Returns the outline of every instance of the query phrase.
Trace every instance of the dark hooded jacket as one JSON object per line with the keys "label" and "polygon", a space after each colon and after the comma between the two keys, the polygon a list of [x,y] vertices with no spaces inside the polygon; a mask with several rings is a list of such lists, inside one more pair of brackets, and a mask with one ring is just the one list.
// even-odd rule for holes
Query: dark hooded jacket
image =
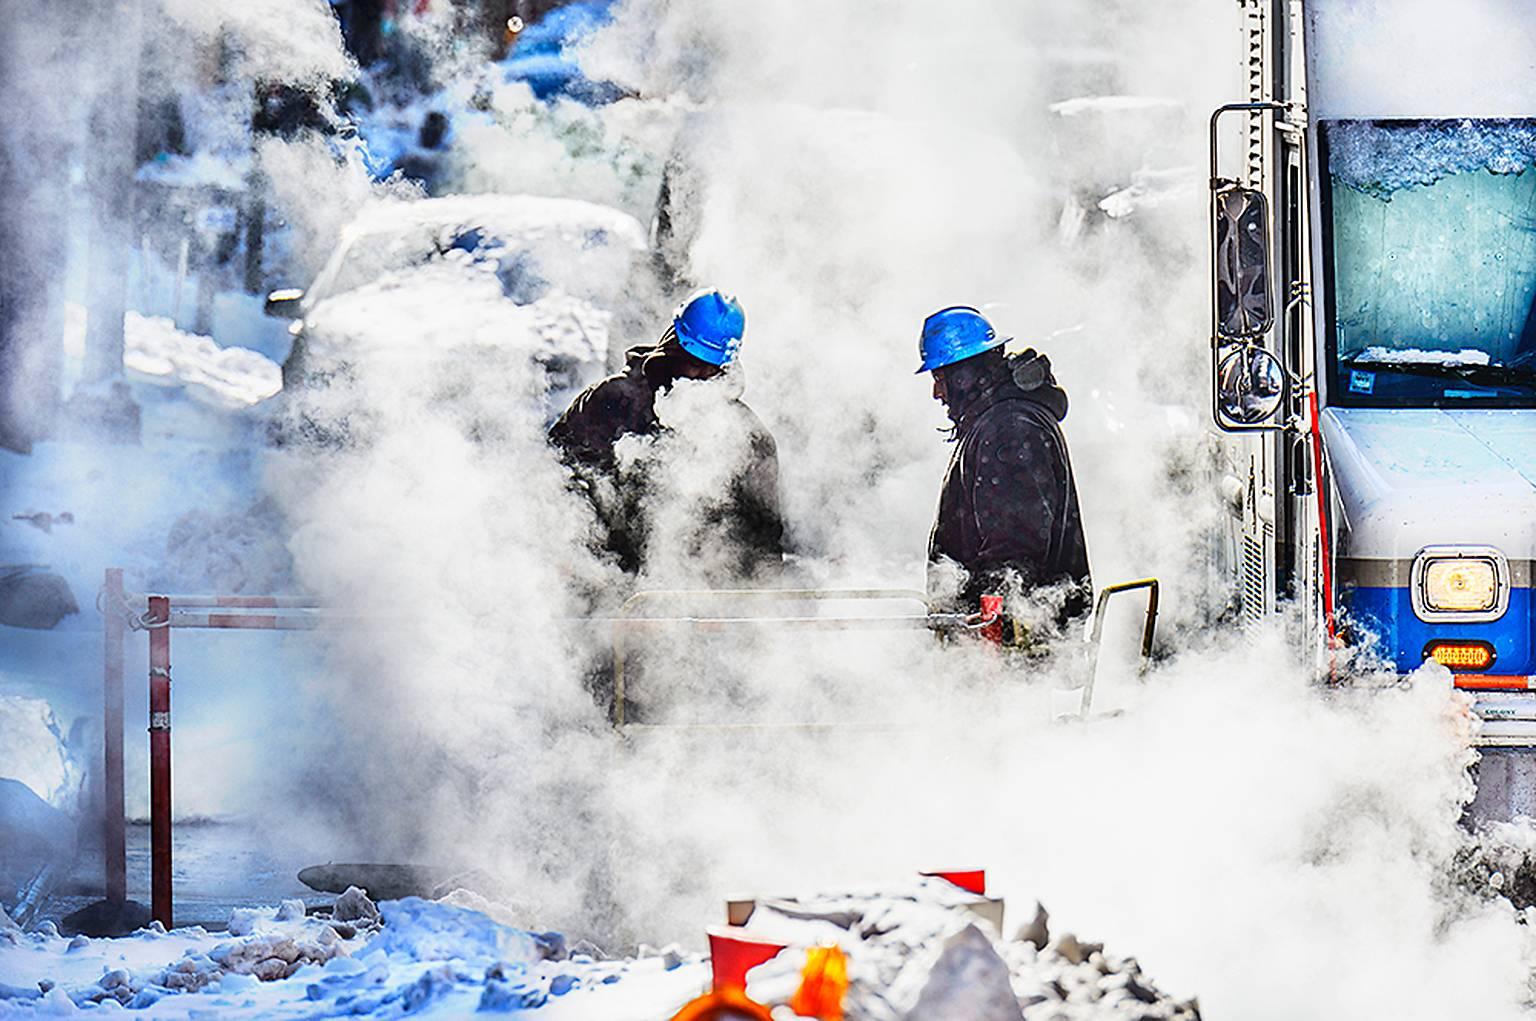
{"label": "dark hooded jacket", "polygon": [[[605,533],[600,542],[627,573],[637,573],[644,564],[648,529],[646,511],[649,489],[644,471],[621,472],[614,445],[626,435],[652,436],[664,431],[655,411],[655,398],[682,376],[680,359],[691,358],[670,333],[654,346],[629,349],[624,371],[600,381],[581,393],[550,430],[550,439],[591,499]],[[721,584],[769,577],[782,565],[783,539],[776,443],[764,424],[746,404],[733,395],[725,403],[748,453],[744,463],[735,471],[725,493],[701,510],[700,535],[728,548],[704,551],[716,556],[728,551],[733,577],[717,579]]]}
{"label": "dark hooded jacket", "polygon": [[[943,485],[929,548],[930,565],[952,560],[968,573],[953,611],[976,612],[981,594],[1005,592],[1010,573],[1015,575],[1025,591],[1069,582],[1066,601],[1056,619],[1060,624],[1087,611],[1091,582],[1076,489],[1065,441],[1059,425],[1068,412],[1067,394],[1057,385],[1045,356],[1029,351],[1017,356],[982,356],[952,365],[945,375],[950,417],[955,424],[955,448]],[[929,593],[942,605],[948,593],[935,592],[932,580]]]}

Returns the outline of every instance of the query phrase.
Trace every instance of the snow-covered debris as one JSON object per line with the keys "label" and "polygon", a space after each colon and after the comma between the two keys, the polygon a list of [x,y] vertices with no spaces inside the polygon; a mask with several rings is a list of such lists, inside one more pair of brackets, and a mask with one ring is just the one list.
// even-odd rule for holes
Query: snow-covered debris
{"label": "snow-covered debris", "polygon": [[1180,100],[1164,97],[1132,95],[1101,95],[1077,97],[1054,103],[1049,106],[1050,112],[1065,118],[1082,116],[1086,114],[1114,114],[1127,113],[1177,112],[1182,110],[1184,105]]}
{"label": "snow-covered debris", "polygon": [[449,957],[484,958],[524,965],[545,959],[544,947],[532,934],[497,924],[481,913],[415,897],[386,902],[379,906],[385,922],[384,930],[371,949],[399,958],[421,961],[441,960]]}
{"label": "snow-covered debris", "polygon": [[129,311],[126,316],[124,366],[130,379],[155,385],[185,387],[188,394],[205,403],[228,409],[247,407],[276,394],[282,387],[281,372],[276,363],[254,351],[237,347],[223,348],[210,338],[180,331],[169,318],[145,316]]}
{"label": "snow-covered debris", "polygon": [[18,696],[0,696],[0,777],[18,780],[50,806],[68,812],[74,809],[84,774],[83,766],[72,755],[62,730],[49,703],[40,699]]}
{"label": "snow-covered debris", "polygon": [[366,923],[378,921],[381,917],[377,906],[372,902],[364,891],[355,886],[349,886],[345,892],[336,900],[331,916],[339,922],[362,922]]}
{"label": "snow-covered debris", "polygon": [[1019,1003],[1012,990],[1008,966],[983,934],[973,925],[969,925],[947,940],[910,1015],[928,1021],[1022,1021],[1023,1015]]}
{"label": "snow-covered debris", "polygon": [[166,933],[156,925],[122,939],[62,939],[50,925],[28,934],[0,929],[0,1017],[64,1014],[92,1004],[144,1009],[147,1017],[264,1019],[274,1017],[466,1017],[480,1010],[557,1021],[654,1021],[667,1017],[708,983],[707,968],[698,956],[666,963],[658,957],[601,962],[582,956],[564,958],[561,940],[501,926],[477,912],[413,898],[378,905],[384,924],[369,920],[365,897],[353,896],[345,913],[359,917],[306,916],[301,903],[235,912],[228,933],[211,933],[195,927]]}
{"label": "snow-covered debris", "polygon": [[[1158,991],[1142,974],[1136,960],[1106,954],[1103,947],[1064,934],[1041,950],[1035,941],[1048,939],[1044,909],[1037,906],[1033,921],[1013,941],[1003,939],[992,922],[998,902],[971,894],[941,880],[925,880],[901,890],[758,902],[745,929],[750,935],[795,947],[836,944],[848,955],[849,988],[844,1005],[848,1021],[969,1021],[1112,1018],[1195,1020],[1199,1013],[1193,1002],[1179,1002]],[[798,985],[805,958],[803,950],[784,953],[748,973],[748,993],[761,1003],[786,1003]]]}
{"label": "snow-covered debris", "polygon": [[1490,352],[1476,349],[1464,349],[1456,351],[1416,349],[1396,349],[1378,346],[1371,346],[1365,348],[1356,358],[1361,361],[1385,364],[1434,364],[1450,366],[1465,365],[1490,365]]}

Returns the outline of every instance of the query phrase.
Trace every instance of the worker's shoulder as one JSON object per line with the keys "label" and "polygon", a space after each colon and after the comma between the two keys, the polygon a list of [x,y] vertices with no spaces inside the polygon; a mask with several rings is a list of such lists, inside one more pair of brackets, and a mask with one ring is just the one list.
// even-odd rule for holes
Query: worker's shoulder
{"label": "worker's shoulder", "polygon": [[634,373],[620,372],[593,383],[574,400],[568,413],[585,414],[649,404],[653,396],[643,379]]}
{"label": "worker's shoulder", "polygon": [[1059,435],[1059,423],[1050,409],[1034,400],[1022,396],[1015,398],[1001,400],[987,408],[978,416],[974,431],[978,436],[1002,438],[1015,434],[1027,434],[1039,432]]}
{"label": "worker's shoulder", "polygon": [[759,415],[741,397],[735,397],[728,403],[738,420],[738,427],[747,440],[754,455],[760,458],[777,458],[777,444],[774,435]]}
{"label": "worker's shoulder", "polygon": [[980,414],[966,438],[963,456],[969,461],[984,463],[1040,464],[1043,460],[1055,464],[1066,459],[1065,440],[1054,416],[1048,409],[1026,399],[1001,401]]}

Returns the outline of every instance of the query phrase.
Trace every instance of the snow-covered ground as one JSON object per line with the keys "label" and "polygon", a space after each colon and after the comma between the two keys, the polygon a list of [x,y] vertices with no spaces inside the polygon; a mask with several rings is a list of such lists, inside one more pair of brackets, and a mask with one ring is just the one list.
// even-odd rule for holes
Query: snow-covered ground
{"label": "snow-covered ground", "polygon": [[196,927],[167,933],[158,926],[114,940],[61,937],[48,926],[26,935],[0,927],[0,1017],[62,1016],[124,1007],[145,1018],[193,1018],[460,1017],[482,1010],[539,1018],[599,1021],[654,1021],[700,991],[708,970],[697,957],[666,956],[610,961],[570,951],[556,934],[532,934],[504,926],[475,910],[411,898],[375,906],[360,897],[344,897],[331,912],[307,917],[302,902],[286,902],[277,908],[237,910],[227,932],[210,933]]}
{"label": "snow-covered ground", "polygon": [[[1087,1018],[1197,1021],[1198,1007],[1160,992],[1135,961],[1053,928],[1048,913],[1034,904],[1013,939],[1002,937],[1003,904],[934,878],[887,889],[755,902],[742,927],[715,928],[717,962],[672,948],[611,960],[594,947],[568,946],[562,935],[518,930],[464,904],[474,896],[455,893],[437,902],[411,898],[374,904],[354,888],[320,911],[307,914],[301,902],[234,912],[227,933],[193,927],[167,932],[157,925],[120,939],[64,938],[49,924],[27,934],[0,925],[0,1017],[55,1016],[125,1007],[148,1018],[458,1017],[480,1012],[576,1021],[661,1021],[716,982],[745,981],[745,991],[761,1004],[778,1006],[777,1018],[844,1016],[872,1021],[992,1021]],[[808,951],[824,954],[830,948],[846,963],[819,1004],[800,989],[808,983]],[[731,942],[770,947],[740,970],[731,968]]]}

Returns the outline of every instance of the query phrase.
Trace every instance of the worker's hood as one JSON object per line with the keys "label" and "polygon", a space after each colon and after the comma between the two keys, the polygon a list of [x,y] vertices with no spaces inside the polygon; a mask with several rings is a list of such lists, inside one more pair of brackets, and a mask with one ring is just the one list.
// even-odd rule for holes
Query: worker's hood
{"label": "worker's hood", "polygon": [[[684,350],[669,330],[663,337],[654,344],[632,347],[625,352],[625,373],[644,380],[653,392],[666,389],[684,375],[677,369],[684,360],[698,362],[695,358]],[[718,376],[708,381],[725,396],[732,399],[741,397],[744,391],[744,374],[739,362],[733,362]]]}
{"label": "worker's hood", "polygon": [[1322,415],[1322,431],[1339,508],[1339,555],[1349,557],[1404,560],[1428,545],[1468,544],[1494,546],[1516,560],[1536,556],[1536,410],[1328,409]]}
{"label": "worker's hood", "polygon": [[965,360],[935,371],[944,371],[948,396],[946,412],[960,430],[999,401],[1023,397],[1043,406],[1060,422],[1066,417],[1069,404],[1066,392],[1056,382],[1048,357],[1032,349],[1006,356],[1000,360],[979,357]]}

